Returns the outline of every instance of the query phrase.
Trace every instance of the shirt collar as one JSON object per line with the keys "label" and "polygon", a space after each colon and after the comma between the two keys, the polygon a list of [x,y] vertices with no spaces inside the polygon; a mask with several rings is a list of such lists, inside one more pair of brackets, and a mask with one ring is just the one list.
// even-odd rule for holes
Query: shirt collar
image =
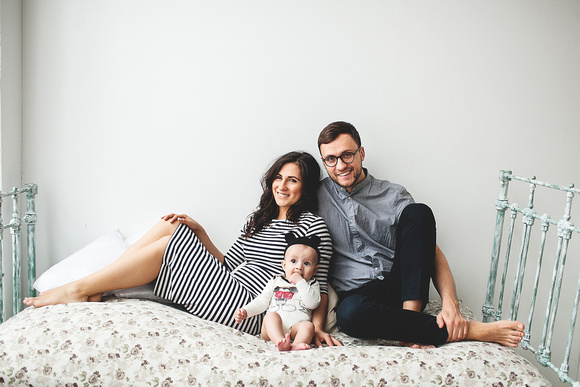
{"label": "shirt collar", "polygon": [[364,174],[365,174],[365,178],[359,183],[354,186],[351,193],[350,193],[343,187],[337,183],[333,181],[332,182],[338,195],[343,198],[346,197],[353,195],[359,192],[366,187],[371,183],[371,179],[366,168],[363,168]]}

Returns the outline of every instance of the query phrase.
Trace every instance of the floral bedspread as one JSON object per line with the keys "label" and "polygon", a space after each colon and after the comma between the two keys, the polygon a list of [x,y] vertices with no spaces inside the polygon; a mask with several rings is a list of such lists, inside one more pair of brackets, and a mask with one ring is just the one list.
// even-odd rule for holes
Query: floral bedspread
{"label": "floral bedspread", "polygon": [[344,347],[327,347],[295,352],[279,353],[269,342],[214,323],[207,322],[172,307],[149,301],[133,299],[113,299],[107,302],[60,305],[35,309],[30,307],[0,326],[0,385],[65,386],[207,386],[282,386],[387,386],[391,385],[502,386],[546,386],[550,385],[531,364],[512,350],[495,344],[469,342],[448,344],[435,349],[424,350],[388,345],[384,342],[353,339],[339,332],[334,335],[344,342]]}

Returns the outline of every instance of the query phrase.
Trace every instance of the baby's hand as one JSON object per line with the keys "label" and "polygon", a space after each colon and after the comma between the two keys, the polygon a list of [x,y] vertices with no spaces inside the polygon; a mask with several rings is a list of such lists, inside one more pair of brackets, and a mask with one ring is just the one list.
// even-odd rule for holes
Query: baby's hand
{"label": "baby's hand", "polygon": [[247,313],[245,309],[241,308],[237,310],[234,315],[234,318],[237,324],[240,324],[246,317],[247,319]]}
{"label": "baby's hand", "polygon": [[292,273],[292,275],[288,279],[292,284],[296,284],[302,280],[303,278],[299,273],[295,272],[296,273]]}

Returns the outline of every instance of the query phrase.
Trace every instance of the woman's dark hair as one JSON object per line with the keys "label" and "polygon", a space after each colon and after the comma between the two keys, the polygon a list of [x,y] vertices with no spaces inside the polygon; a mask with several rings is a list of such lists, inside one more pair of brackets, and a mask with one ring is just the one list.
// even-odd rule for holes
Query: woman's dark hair
{"label": "woman's dark hair", "polygon": [[332,143],[339,135],[343,134],[347,134],[351,136],[359,148],[361,145],[361,141],[359,133],[353,125],[349,123],[341,121],[337,121],[332,123],[328,125],[323,129],[319,135],[318,140],[318,147],[320,151],[320,145]]}
{"label": "woman's dark hair", "polygon": [[257,210],[251,216],[244,230],[244,235],[246,238],[259,232],[278,216],[279,208],[275,201],[272,189],[272,184],[279,173],[283,166],[289,163],[296,163],[300,169],[302,185],[303,189],[301,197],[296,203],[292,205],[287,214],[287,220],[297,222],[301,214],[306,211],[315,211],[318,207],[318,189],[320,182],[320,168],[318,163],[313,156],[306,152],[297,151],[293,151],[279,157],[272,165],[264,175],[261,182],[263,191]]}

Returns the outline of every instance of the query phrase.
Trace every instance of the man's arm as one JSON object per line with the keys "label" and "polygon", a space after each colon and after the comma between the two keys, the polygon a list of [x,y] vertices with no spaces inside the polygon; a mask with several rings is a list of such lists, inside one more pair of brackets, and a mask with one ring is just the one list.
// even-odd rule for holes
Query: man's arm
{"label": "man's arm", "polygon": [[441,298],[442,302],[442,309],[437,317],[437,321],[440,327],[447,326],[448,336],[448,342],[459,341],[464,339],[468,332],[468,322],[459,310],[459,302],[457,296],[455,283],[447,260],[440,248],[436,244],[433,283]]}
{"label": "man's arm", "polygon": [[324,342],[329,346],[342,346],[342,343],[331,335],[326,332],[325,331],[326,318],[328,305],[328,295],[322,293],[320,296],[320,304],[317,309],[313,311],[312,319],[315,329],[314,340],[316,347],[320,347]]}

